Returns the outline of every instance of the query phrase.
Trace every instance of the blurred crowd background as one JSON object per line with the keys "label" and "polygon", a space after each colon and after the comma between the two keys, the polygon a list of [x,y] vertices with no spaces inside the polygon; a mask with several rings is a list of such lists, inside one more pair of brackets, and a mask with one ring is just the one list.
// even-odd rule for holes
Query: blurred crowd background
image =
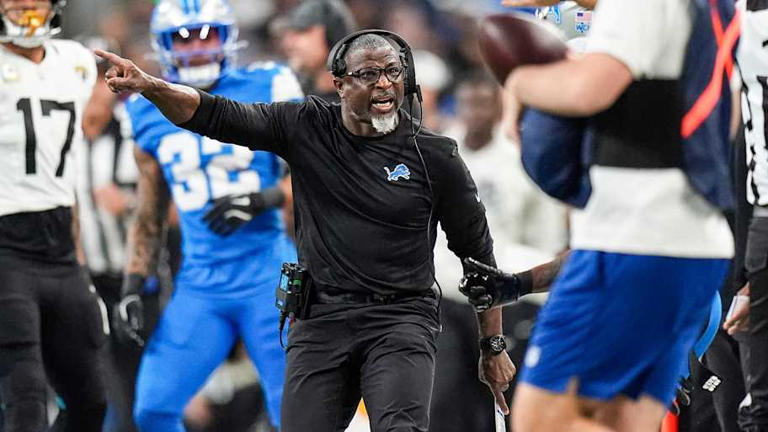
{"label": "blurred crowd background", "polygon": [[[440,124],[440,117],[455,113],[455,99],[451,96],[460,78],[482,67],[475,35],[477,18],[504,10],[499,0],[480,0],[468,2],[459,0],[347,0],[346,3],[354,16],[358,28],[382,28],[401,34],[419,54],[417,60],[417,71],[422,85],[430,96],[437,95],[438,111],[428,110],[429,126],[434,128]],[[151,56],[149,25],[154,2],[150,0],[77,0],[69,2],[64,15],[64,38],[74,38],[99,35],[117,43],[123,55],[129,57],[152,72],[158,73],[158,68],[147,61]],[[281,40],[290,11],[302,0],[230,0],[238,20],[240,39],[249,43],[240,53],[239,64],[245,64],[259,60],[285,60],[285,51],[281,46]]]}
{"label": "blurred crowd background", "polygon": [[[477,27],[481,17],[506,10],[498,0],[350,0],[344,1],[359,28],[381,28],[396,32],[414,49],[416,76],[424,94],[423,115],[425,126],[454,138],[474,178],[486,209],[499,267],[516,272],[547,261],[567,246],[566,209],[541,193],[527,177],[520,162],[519,147],[504,136],[499,127],[502,108],[501,89],[485,70],[478,50]],[[444,294],[442,309],[443,330],[439,342],[431,431],[484,432],[494,430],[492,396],[477,379],[477,331],[474,313],[456,289],[462,272],[458,259],[449,252],[442,236],[435,251],[436,273]],[[332,89],[318,88],[317,80],[306,71],[324,67],[327,47],[320,47],[307,31],[296,33],[293,12],[301,0],[229,0],[239,21],[240,40],[248,43],[239,53],[238,63],[243,66],[255,61],[280,61],[292,66],[309,92],[332,94]],[[93,47],[93,39],[137,63],[142,69],[159,76],[160,68],[153,58],[149,28],[154,1],[148,0],[71,0],[64,14],[64,37],[78,39]],[[269,430],[263,415],[257,377],[243,350],[237,348],[185,411],[189,431],[228,432]],[[505,309],[505,327],[511,357],[519,366],[541,298],[534,295]],[[91,183],[91,193],[96,213],[120,215],[133,209],[135,169],[129,169],[133,174],[114,185]],[[172,289],[172,275],[179,263],[179,229],[171,229],[158,280],[162,286],[159,307]],[[111,264],[91,269],[94,274],[120,278],[122,253],[115,253]],[[363,406],[349,431],[368,430]],[[291,227],[291,209],[286,207],[286,223]],[[120,174],[105,173],[106,184]],[[97,152],[99,140],[92,140],[92,152]],[[92,266],[100,262],[98,257],[88,259]],[[83,224],[89,224],[88,215],[83,215]]]}

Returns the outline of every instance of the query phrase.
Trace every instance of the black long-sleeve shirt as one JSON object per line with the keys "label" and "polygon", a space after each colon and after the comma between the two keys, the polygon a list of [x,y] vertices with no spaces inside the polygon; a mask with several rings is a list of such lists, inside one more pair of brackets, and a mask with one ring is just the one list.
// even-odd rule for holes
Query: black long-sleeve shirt
{"label": "black long-sleeve shirt", "polygon": [[[434,190],[434,202],[427,183],[427,178],[413,143],[409,117],[401,109],[399,125],[394,132],[380,137],[362,137],[353,135],[343,126],[340,106],[312,96],[302,103],[244,104],[200,92],[201,103],[192,119],[179,126],[221,141],[273,152],[282,157],[291,167],[299,261],[318,285],[345,291],[384,294],[424,290],[432,285],[433,263],[431,257],[438,220],[446,233],[449,248],[460,258],[471,257],[493,264],[492,242],[487,226],[484,209],[478,198],[475,185],[452,140],[424,130],[417,137]],[[430,234],[427,239],[427,223],[434,204]]]}

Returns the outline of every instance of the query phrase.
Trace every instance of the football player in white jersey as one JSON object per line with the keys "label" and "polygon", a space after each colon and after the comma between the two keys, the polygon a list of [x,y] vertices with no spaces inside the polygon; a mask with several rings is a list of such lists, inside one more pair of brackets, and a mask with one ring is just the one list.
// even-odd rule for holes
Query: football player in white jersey
{"label": "football player in white jersey", "polygon": [[768,153],[766,147],[768,140],[768,71],[768,0],[740,0],[737,6],[742,15],[742,33],[737,55],[737,60],[743,81],[742,94],[742,116],[745,127],[747,171],[746,192],[748,202],[753,205],[752,218],[749,227],[744,265],[749,283],[741,293],[750,295],[749,306],[738,316],[725,323],[731,333],[739,330],[748,330],[746,341],[749,354],[744,373],[749,379],[748,386],[750,403],[744,411],[751,424],[743,430],[756,431],[768,431],[768,348],[765,339],[768,335]]}
{"label": "football player in white jersey", "polygon": [[108,332],[98,297],[89,287],[80,250],[74,191],[76,174],[73,154],[82,146],[81,116],[92,91],[96,74],[93,54],[74,41],[49,39],[60,31],[60,16],[65,0],[0,0],[0,179],[0,397],[4,405],[5,432],[46,430],[46,387],[49,382],[64,402],[63,414],[57,418],[57,431],[100,432],[105,410],[105,392],[97,353]]}

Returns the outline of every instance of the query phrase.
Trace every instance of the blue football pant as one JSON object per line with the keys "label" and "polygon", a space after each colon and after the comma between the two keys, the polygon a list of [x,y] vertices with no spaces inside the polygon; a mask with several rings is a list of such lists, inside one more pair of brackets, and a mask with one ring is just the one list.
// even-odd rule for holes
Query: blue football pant
{"label": "blue football pant", "polygon": [[579,396],[601,400],[611,400],[620,394],[635,399],[645,394],[664,404],[672,402],[678,380],[687,370],[688,356],[706,321],[713,298],[725,277],[729,263],[723,259],[701,259],[635,255],[574,249],[554,285],[547,303],[540,312],[519,378],[522,382],[556,393],[564,393],[573,378],[579,378]]}
{"label": "blue football pant", "polygon": [[176,292],[166,308],[160,323],[146,350],[140,367],[134,413],[137,425],[142,432],[184,432],[182,417],[184,407],[205,382],[208,377],[226,358],[238,336],[242,336],[249,355],[258,369],[270,417],[274,425],[279,427],[280,404],[284,375],[284,354],[280,346],[277,332],[278,312],[274,305],[274,292],[277,282],[276,277],[273,285],[265,286],[252,295],[234,299],[213,297],[209,298],[181,289]]}

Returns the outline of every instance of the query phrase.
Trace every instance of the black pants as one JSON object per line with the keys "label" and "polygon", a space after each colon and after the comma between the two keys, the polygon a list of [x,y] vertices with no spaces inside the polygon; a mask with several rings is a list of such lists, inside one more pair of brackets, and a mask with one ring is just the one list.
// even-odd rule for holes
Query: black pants
{"label": "black pants", "polygon": [[429,424],[429,411],[435,366],[436,341],[439,331],[435,299],[427,297],[409,299],[386,305],[312,305],[311,318],[298,321],[290,328],[281,418],[281,432],[343,432],[352,419],[361,396],[365,401],[373,432],[427,432]]}
{"label": "black pants", "polygon": [[705,355],[705,365],[719,375],[723,381],[716,391],[711,395],[722,432],[740,432],[738,419],[739,405],[746,394],[744,378],[742,371],[746,360],[740,343],[722,330],[719,330],[711,346]]}
{"label": "black pants", "polygon": [[56,430],[71,432],[100,432],[106,407],[102,364],[98,350],[106,339],[102,312],[96,293],[90,291],[78,265],[43,264],[27,260],[3,258],[0,264],[0,397],[5,405],[5,432],[41,432],[47,429],[46,404],[46,377],[66,405],[65,414],[57,420]]}
{"label": "black pants", "polygon": [[475,312],[469,303],[443,298],[441,306],[441,320],[443,327],[437,346],[436,369],[431,411],[430,432],[495,432],[493,397],[488,387],[478,379],[478,368],[479,354],[477,321]]}
{"label": "black pants", "polygon": [[748,361],[746,362],[747,390],[751,397],[751,404],[748,410],[751,424],[743,430],[747,432],[768,432],[768,217],[759,217],[754,217],[750,223],[745,263],[750,283],[750,328],[747,340]]}
{"label": "black pants", "polygon": [[[131,344],[120,343],[113,332],[108,344],[108,349],[105,380],[108,391],[107,396],[110,410],[114,410],[117,419],[115,423],[105,425],[105,432],[134,432],[138,431],[133,420],[133,403],[135,395],[135,385],[142,353],[140,348]],[[122,282],[122,276],[104,275],[92,275],[92,281],[97,291],[105,303],[108,311],[108,316],[112,317],[112,310],[119,301]],[[150,299],[144,298],[145,328],[153,328],[157,313],[157,295]]]}

